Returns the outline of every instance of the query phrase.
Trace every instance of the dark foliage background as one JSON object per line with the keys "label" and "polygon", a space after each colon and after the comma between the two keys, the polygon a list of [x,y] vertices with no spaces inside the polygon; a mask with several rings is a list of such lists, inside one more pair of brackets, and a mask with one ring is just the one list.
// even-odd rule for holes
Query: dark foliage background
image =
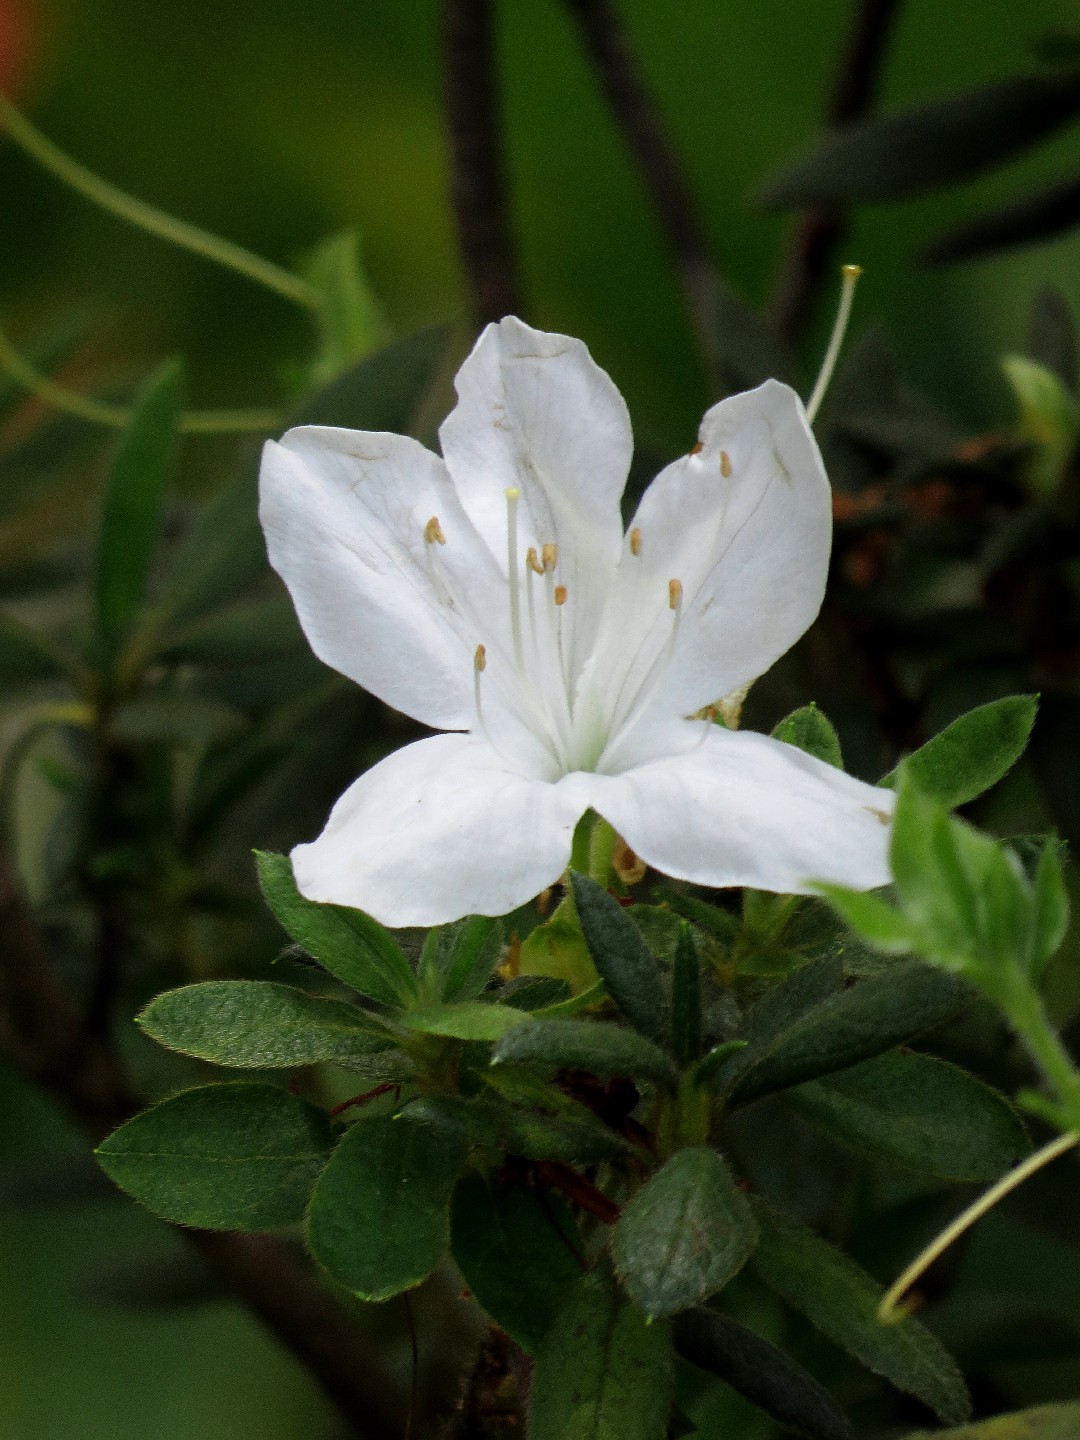
{"label": "dark foliage background", "polygon": [[[1002,835],[1056,829],[1080,844],[1080,521],[1074,311],[1080,304],[1080,239],[1072,229],[1080,140],[1075,6],[986,0],[874,5],[622,0],[616,9],[679,166],[693,220],[649,188],[590,66],[577,22],[593,5],[494,4],[515,287],[526,320],[582,336],[628,396],[644,479],[690,442],[717,378],[746,383],[780,364],[807,389],[830,323],[840,259],[865,267],[851,337],[819,428],[837,493],[835,577],[821,622],[751,695],[745,723],[763,729],[811,697],[834,719],[851,769],[872,779],[961,710],[1004,693],[1040,690],[1043,706],[1029,758],[974,813]],[[107,736],[70,725],[54,707],[74,703],[71,685],[9,634],[0,648],[5,838],[69,987],[126,1059],[140,1091],[161,1095],[192,1075],[135,1033],[129,1017],[152,993],[183,978],[266,974],[281,940],[255,900],[250,847],[284,847],[315,832],[329,803],[364,764],[412,734],[407,723],[341,684],[310,659],[263,561],[251,503],[257,441],[196,437],[184,444],[149,593],[166,621]],[[449,329],[353,379],[342,418],[430,435],[449,402],[449,377],[476,328],[476,278],[459,259],[440,59],[440,6],[420,0],[123,4],[121,0],[0,0],[0,84],[59,146],[129,191],[288,266],[332,232],[357,229],[388,341],[446,322]],[[13,1440],[332,1436],[336,1422],[319,1389],[164,1228],[112,1190],[44,1095],[6,1068],[0,1074],[0,1434]],[[309,318],[273,295],[105,216],[4,142],[0,148],[0,325],[22,351],[73,389],[120,401],[168,354],[184,357],[190,405],[295,408],[311,346]],[[981,1413],[1076,1396],[1080,1383],[1076,1160],[1066,1158],[985,1223],[931,1279],[927,1318],[969,1371]],[[112,436],[23,397],[0,377],[0,591],[6,611],[76,650],[86,642],[90,565]],[[887,1280],[955,1207],[954,1196],[839,1155],[769,1101],[748,1114],[739,1162],[757,1181]],[[736,1290],[734,1306],[835,1386],[869,1437],[908,1434],[927,1416],[886,1396],[758,1294]],[[479,1332],[452,1276],[440,1276],[419,1304],[424,1404],[436,1408]],[[849,151],[791,170],[821,140],[823,117],[893,112],[1017,77],[1035,77],[1022,93],[992,90],[896,134],[864,130]],[[1027,1073],[998,1021],[978,1010],[932,1043],[1011,1091]],[[390,1391],[405,1393],[410,1360],[406,1315],[396,1304],[361,1318],[382,1352]],[[1076,950],[1067,946],[1049,977],[1055,1016],[1067,1032],[1080,1012]],[[1019,402],[1000,366],[1004,352],[1036,359],[1062,386]],[[684,281],[705,253],[715,266],[720,318],[687,311]],[[840,86],[835,78],[858,18],[882,28],[877,67],[872,42]],[[772,1435],[766,1421],[736,1400],[715,1421],[752,1440]],[[1006,153],[1026,125],[1033,148]]]}

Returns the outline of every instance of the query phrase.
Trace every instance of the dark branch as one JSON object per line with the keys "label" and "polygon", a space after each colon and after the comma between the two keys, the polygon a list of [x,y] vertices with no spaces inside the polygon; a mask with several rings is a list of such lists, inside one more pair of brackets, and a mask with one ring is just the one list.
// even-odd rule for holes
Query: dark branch
{"label": "dark branch", "polygon": [[469,283],[474,321],[481,325],[521,311],[520,290],[514,256],[503,154],[500,143],[498,88],[496,75],[493,0],[443,0],[444,87],[452,165],[452,196],[463,259]]}
{"label": "dark branch", "polygon": [[[97,1143],[140,1108],[104,1035],[84,1025],[53,964],[41,934],[20,893],[7,857],[0,851],[0,924],[5,942],[0,947],[0,1046],[18,1073],[47,1092],[61,1110]],[[402,1421],[382,1372],[378,1353],[354,1323],[348,1312],[323,1289],[313,1272],[288,1246],[274,1237],[180,1229],[180,1233],[203,1254],[234,1291],[313,1375],[360,1436],[372,1440],[401,1440]]]}
{"label": "dark branch", "polygon": [[[806,328],[821,283],[835,267],[836,249],[846,230],[846,216],[841,208],[816,207],[803,213],[792,235],[771,304],[771,322],[777,336],[791,346],[797,343]],[[901,0],[860,0],[839,64],[825,118],[826,128],[838,128],[865,116],[874,104]]]}
{"label": "dark branch", "polygon": [[716,328],[718,280],[711,257],[709,241],[692,194],[633,55],[612,0],[564,0],[568,10],[575,19],[609,105],[637,161],[660,222],[674,254],[689,313],[714,390],[717,386],[719,362]]}

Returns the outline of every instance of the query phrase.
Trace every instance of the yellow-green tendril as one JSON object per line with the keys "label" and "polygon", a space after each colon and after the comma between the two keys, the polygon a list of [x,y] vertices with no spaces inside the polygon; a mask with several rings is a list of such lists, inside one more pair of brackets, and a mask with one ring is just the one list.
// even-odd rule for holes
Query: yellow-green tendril
{"label": "yellow-green tendril", "polygon": [[0,91],[0,122],[17,145],[47,171],[94,203],[126,221],[173,244],[237,272],[307,309],[318,310],[323,300],[318,289],[291,272],[197,226],[174,217],[122,191],[64,153],[25,118]]}
{"label": "yellow-green tendril", "polygon": [[[62,386],[36,370],[11,344],[0,330],[0,368],[25,389],[47,404],[63,412],[108,428],[123,429],[130,423],[133,413],[124,408],[98,401]],[[188,434],[220,434],[270,431],[278,427],[279,418],[274,412],[264,410],[206,411],[185,412],[180,418],[179,429]]]}
{"label": "yellow-green tendril", "polygon": [[908,1309],[898,1303],[910,1288],[947,1248],[1002,1199],[1040,1169],[1080,1142],[1080,1133],[1068,1132],[1057,1137],[1012,1170],[974,1202],[937,1236],[903,1272],[883,1297],[878,1308],[878,1319],[884,1323],[892,1323],[903,1318]]}

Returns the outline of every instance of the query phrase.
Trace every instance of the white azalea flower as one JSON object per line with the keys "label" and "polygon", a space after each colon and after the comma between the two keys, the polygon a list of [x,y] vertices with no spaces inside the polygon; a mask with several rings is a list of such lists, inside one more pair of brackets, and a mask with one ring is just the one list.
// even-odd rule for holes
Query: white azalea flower
{"label": "white azalea flower", "polygon": [[813,878],[865,889],[885,884],[891,792],[871,787],[779,741],[688,717],[760,676],[810,626],[822,602],[831,541],[830,489],[802,404],[792,390],[774,381],[716,404],[704,417],[696,446],[655,478],[624,534],[619,505],[633,451],[629,416],[618,390],[578,340],[536,331],[510,317],[486,329],[456,378],[458,403],[440,431],[443,459],[402,435],[303,426],[266,445],[261,472],[261,515],[272,563],[291,592],[303,628],[317,656],[392,706],[444,733],[406,746],[363,774],[338,801],[320,838],[292,852],[298,887],[310,899],[358,907],[390,926],[441,924],[468,913],[505,914],[556,881],[568,866],[575,823],[591,806],[645,861],[671,876],[703,884],[806,893]]}

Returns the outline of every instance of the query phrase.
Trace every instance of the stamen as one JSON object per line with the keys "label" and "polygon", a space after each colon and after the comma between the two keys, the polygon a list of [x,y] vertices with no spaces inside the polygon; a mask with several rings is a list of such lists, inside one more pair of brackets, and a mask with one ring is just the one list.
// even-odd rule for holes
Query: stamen
{"label": "stamen", "polygon": [[668,583],[669,608],[676,612],[677,616],[681,612],[683,589],[681,581],[677,579],[671,579]]}
{"label": "stamen", "polygon": [[510,614],[513,650],[516,667],[522,684],[526,685],[526,676],[521,624],[520,586],[517,535],[517,508],[521,493],[520,489],[511,487],[504,492],[507,503],[508,521],[508,571]]}
{"label": "stamen", "polygon": [[731,477],[732,470],[732,466],[730,458],[726,451],[721,450],[720,455],[720,469],[722,477],[726,479]]}
{"label": "stamen", "polygon": [[689,452],[690,456],[695,456],[699,454],[704,450],[704,442],[698,441],[691,448]]}
{"label": "stamen", "polygon": [[482,644],[478,644],[474,653],[474,696],[478,727],[484,737],[490,741],[483,715],[481,700],[480,674],[486,669],[486,647]]}
{"label": "stamen", "polygon": [[424,528],[424,540],[429,545],[435,543],[446,545],[446,538],[437,516],[432,516],[427,522]]}
{"label": "stamen", "polygon": [[563,585],[557,585],[554,589],[554,605],[561,607],[566,603],[567,597],[567,587]]}
{"label": "stamen", "polygon": [[554,571],[557,563],[557,545],[551,541],[542,545],[541,556],[544,573]]}
{"label": "stamen", "polygon": [[641,552],[642,542],[642,538],[640,529],[636,527],[630,530],[629,541],[631,554],[635,557],[639,556]]}
{"label": "stamen", "polygon": [[526,563],[528,570],[532,573],[542,576],[545,572],[543,565],[539,562],[536,549],[535,547],[530,546],[526,553]]}
{"label": "stamen", "polygon": [[833,373],[840,351],[850,315],[856,284],[862,272],[861,267],[851,264],[842,266],[842,288],[836,318],[820,372],[805,407],[808,423],[813,424]]}
{"label": "stamen", "polygon": [[474,669],[478,677],[486,668],[486,647],[482,644],[477,645],[474,655]]}

